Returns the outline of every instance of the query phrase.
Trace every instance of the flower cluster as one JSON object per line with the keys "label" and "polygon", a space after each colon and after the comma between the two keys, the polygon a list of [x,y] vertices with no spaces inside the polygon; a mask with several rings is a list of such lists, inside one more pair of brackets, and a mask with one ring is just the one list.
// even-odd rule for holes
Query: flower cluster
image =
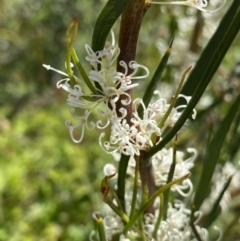
{"label": "flower cluster", "polygon": [[[179,200],[175,200],[173,205],[169,203],[166,220],[162,220],[157,230],[155,239],[152,235],[157,224],[157,220],[159,215],[159,208],[160,202],[158,198],[154,203],[155,209],[155,213],[153,214],[148,213],[144,215],[143,220],[143,229],[146,240],[169,241],[179,240],[182,241],[187,240],[191,240],[195,241],[196,239],[193,238],[192,230],[190,224],[190,215],[191,211],[185,207],[184,203]],[[112,237],[118,233],[122,233],[123,225],[119,217],[110,209],[106,207],[105,211],[104,224],[108,240],[112,240]],[[125,241],[138,240],[140,237],[139,233],[133,229],[126,234],[121,234],[119,241]],[[203,241],[208,241],[209,234],[207,230],[198,225],[195,221],[195,227]],[[90,235],[90,240],[95,240],[94,237],[97,234],[93,231]],[[199,212],[196,212],[196,216],[200,217],[199,216]],[[131,193],[128,193],[129,196]]]}
{"label": "flower cluster", "polygon": [[[155,94],[159,97],[155,102],[151,103],[146,107],[141,99],[138,98],[133,101],[133,111],[131,121],[130,119],[131,124],[127,123],[125,119],[121,121],[119,119],[112,122],[111,130],[111,134],[110,141],[103,142],[102,147],[109,153],[120,152],[126,155],[139,155],[141,151],[146,151],[161,140],[161,134],[164,129],[168,126],[172,127],[176,122],[180,116],[182,112],[177,110],[187,107],[186,105],[180,106],[176,108],[173,108],[166,120],[160,129],[160,124],[162,119],[170,106],[165,99],[161,98],[159,92],[155,90]],[[142,105],[143,109],[143,116],[141,119],[137,111],[139,105]],[[158,141],[154,143],[152,139],[154,133],[157,137]],[[188,104],[190,99],[182,95],[179,96],[185,98]],[[104,135],[104,133],[101,133],[100,140]],[[196,114],[194,110],[193,117],[194,119]]]}
{"label": "flower cluster", "polygon": [[[104,129],[112,122],[121,122],[122,119],[126,117],[126,111],[124,108],[120,110],[121,116],[117,115],[116,110],[116,104],[122,94],[126,96],[122,102],[123,107],[131,103],[131,96],[125,92],[137,86],[137,83],[132,83],[132,79],[141,79],[147,77],[149,73],[147,68],[132,61],[128,65],[121,60],[120,65],[125,69],[125,73],[117,72],[115,67],[112,67],[118,56],[120,51],[118,46],[106,44],[109,45],[101,51],[94,52],[89,45],[85,46],[88,55],[86,59],[90,64],[92,68],[87,75],[89,79],[96,88],[96,93],[87,93],[82,89],[86,87],[79,84],[81,80],[75,76],[73,77],[79,82],[72,87],[68,74],[53,68],[48,65],[43,65],[45,68],[50,69],[67,77],[61,80],[57,84],[57,88],[61,88],[69,93],[67,100],[67,102],[70,106],[75,107],[71,110],[71,114],[79,121],[74,126],[70,120],[66,120],[66,125],[69,129],[72,140],[76,143],[81,142],[84,136],[85,128],[91,130],[96,127],[99,129]],[[95,122],[88,122],[88,119],[93,110],[97,110],[100,116],[106,117],[105,123],[102,119]],[[79,138],[75,138],[74,131],[77,127],[81,127],[81,134]],[[135,76],[139,68],[142,68],[147,73],[143,76]],[[74,108],[80,108],[84,110],[83,116],[78,116]],[[127,75],[129,68],[133,70],[133,74]]]}
{"label": "flower cluster", "polygon": [[[194,225],[195,229],[202,241],[209,241],[209,234],[207,230],[199,225],[203,213],[197,210],[194,214],[196,221],[192,224],[190,218],[191,214],[191,210],[187,208],[184,202],[176,199],[171,203],[168,203],[167,216],[159,222],[159,218],[162,211],[160,198],[156,198],[153,205],[154,209],[154,213],[145,213],[143,216],[141,233],[134,225],[127,233],[123,234],[124,226],[122,220],[108,205],[104,205],[104,210],[98,215],[103,216],[103,221],[108,241],[111,240],[117,234],[121,234],[119,240],[124,241],[137,240],[143,236],[144,236],[146,240],[153,240],[160,241],[164,240],[168,241],[181,240],[189,240],[196,241],[191,225]],[[157,186],[163,186],[167,181],[167,175],[169,172],[170,166],[173,160],[173,152],[172,148],[168,149],[164,148],[155,155],[152,160],[153,166],[153,171]],[[184,160],[184,153],[179,151],[176,152],[176,165],[173,179],[176,179],[190,172],[190,170],[194,165],[197,154],[196,150],[189,147],[188,152],[193,155]],[[184,180],[182,184],[178,183],[170,188],[171,192],[177,190],[183,199],[190,196],[192,189],[188,184],[191,183],[190,179],[185,179],[188,180],[184,185]],[[131,178],[126,181],[125,201],[126,203],[126,214],[130,215],[133,194]],[[104,175],[109,176],[116,172],[116,167],[112,164],[106,164],[104,168]],[[135,168],[135,161],[133,157],[131,157],[128,166],[127,173],[134,178]],[[142,200],[141,195],[138,194],[136,209],[140,208]],[[217,240],[221,240],[222,232],[218,227],[214,227],[219,236]],[[90,235],[90,240],[94,240],[96,234],[93,230]],[[111,185],[113,188],[116,184],[116,176],[113,177]],[[186,188],[190,189],[188,193],[183,192]],[[113,158],[117,159],[119,157],[115,154]],[[229,166],[224,169],[231,169]],[[117,200],[113,200],[114,203]],[[236,184],[236,179],[234,183]]]}
{"label": "flower cluster", "polygon": [[[160,206],[161,202],[158,197],[154,202],[154,213],[146,213],[143,217],[143,230],[146,240],[164,240],[168,241],[175,240],[194,240],[192,230],[190,224],[190,218],[191,210],[187,209],[185,205],[182,201],[178,200],[168,204],[167,214],[167,218],[158,223],[160,212]],[[153,166],[153,170],[157,185],[164,185],[167,181],[167,177],[173,158],[173,150],[172,149],[163,149],[154,156],[152,160]],[[119,216],[118,216],[106,205],[103,212],[104,220],[104,224],[108,240],[112,240],[112,237],[117,233],[122,233],[124,226]],[[195,149],[189,148],[188,152],[192,154],[190,157],[184,160],[184,153],[179,151],[176,154],[176,165],[173,179],[176,179],[186,174],[194,166],[194,162],[197,154]],[[129,178],[126,183],[125,202],[126,200],[126,212],[129,216],[133,194],[131,181]],[[200,212],[195,212],[196,219],[194,225],[201,239],[207,241],[209,236],[208,231],[197,224],[200,219]],[[138,239],[140,236],[139,232],[133,228],[129,230],[127,234],[121,234],[120,239],[122,241],[128,241]],[[170,190],[173,191],[178,190],[180,195],[184,197],[189,196],[191,189],[186,195],[182,190],[186,188],[186,183],[173,185]],[[127,173],[134,178],[135,168],[135,159],[131,157],[128,166]],[[104,168],[104,174],[109,176],[116,172],[116,170],[113,164],[106,164]],[[141,198],[139,194],[137,197],[137,209],[141,204]],[[94,232],[91,233],[90,241],[94,237]],[[191,179],[187,179],[189,184]],[[112,185],[115,186],[114,179]],[[189,187],[187,183],[187,189]]]}
{"label": "flower cluster", "polygon": [[[53,70],[67,77],[57,82],[57,88],[61,88],[68,92],[67,104],[72,107],[71,114],[78,121],[74,125],[70,119],[65,122],[68,128],[72,139],[75,143],[81,142],[85,133],[85,129],[92,130],[96,128],[101,130],[111,126],[111,134],[109,140],[104,141],[105,132],[101,133],[99,139],[100,146],[108,153],[118,152],[131,156],[140,154],[140,151],[146,151],[161,140],[161,134],[166,126],[172,127],[178,119],[186,105],[180,106],[172,109],[162,124],[162,119],[167,112],[170,106],[165,99],[161,97],[159,92],[155,90],[156,101],[146,106],[142,100],[138,98],[133,101],[127,91],[136,87],[139,83],[133,83],[132,81],[146,78],[149,74],[149,70],[144,66],[132,61],[127,64],[123,61],[119,61],[119,65],[123,68],[124,72],[118,72],[115,66],[120,50],[118,46],[114,45],[114,36],[112,44],[107,43],[105,48],[99,52],[94,52],[89,45],[85,46],[87,53],[86,61],[88,61],[92,68],[88,73],[88,79],[95,88],[95,93],[88,93],[85,90],[86,86],[79,83],[84,82],[75,76],[74,77],[78,84],[72,86],[69,75],[44,64],[45,68]],[[97,111],[101,119],[95,121],[88,121],[91,114],[95,109]],[[130,122],[126,120],[129,105],[132,105],[133,110],[131,114]],[[80,137],[77,139],[75,131],[79,126],[81,129]],[[143,109],[143,115],[141,118],[138,113],[138,107],[141,105]],[[137,73],[139,69],[146,71],[144,75],[138,77]],[[79,115],[75,108],[79,108],[84,110],[83,116]],[[185,99],[188,104],[190,98],[182,95],[177,96]],[[122,106],[117,109],[117,104],[120,100]],[[153,134],[156,136],[155,140],[152,138]],[[193,119],[196,113],[194,111]]]}

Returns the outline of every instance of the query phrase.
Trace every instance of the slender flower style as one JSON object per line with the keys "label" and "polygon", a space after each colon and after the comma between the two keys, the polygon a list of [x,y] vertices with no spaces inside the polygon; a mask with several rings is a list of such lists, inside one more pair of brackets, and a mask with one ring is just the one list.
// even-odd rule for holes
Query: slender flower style
{"label": "slender flower style", "polygon": [[226,2],[226,0],[223,0],[223,1],[222,5],[218,8],[214,10],[209,10],[205,9],[208,5],[208,1],[206,0],[195,0],[177,1],[165,1],[167,2],[159,1],[155,1],[147,0],[148,5],[149,4],[153,4],[170,5],[183,5],[193,7],[203,12],[210,13],[216,12],[224,6]]}

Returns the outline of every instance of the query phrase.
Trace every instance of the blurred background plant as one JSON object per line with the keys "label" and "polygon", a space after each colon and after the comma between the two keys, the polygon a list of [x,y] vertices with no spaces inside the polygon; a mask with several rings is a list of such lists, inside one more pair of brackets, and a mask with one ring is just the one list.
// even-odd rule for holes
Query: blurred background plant
{"label": "blurred background plant", "polygon": [[[79,17],[79,32],[74,47],[83,61],[86,55],[84,45],[90,44],[95,23],[98,15],[106,2],[102,0],[88,1],[42,1],[20,0],[6,1],[0,0],[0,92],[0,224],[0,240],[88,240],[89,233],[93,229],[92,212],[101,209],[102,199],[99,189],[103,174],[102,170],[105,164],[112,161],[112,157],[102,152],[96,141],[98,133],[87,133],[81,145],[72,143],[64,123],[70,113],[65,101],[67,95],[56,89],[55,84],[60,79],[59,75],[44,69],[41,64],[47,63],[59,69],[64,69],[66,48],[65,31],[74,14]],[[194,9],[180,6],[160,6],[152,5],[144,18],[139,38],[136,60],[149,68],[152,75],[172,37],[175,37],[172,54],[162,78],[160,87],[166,98],[170,99],[175,90],[176,83],[184,69],[195,63],[232,1],[228,1],[225,7],[215,14],[205,14]],[[239,33],[197,107],[198,111],[197,119],[180,133],[178,148],[196,147],[199,154],[192,175],[193,182],[197,183],[209,140],[230,108],[230,103],[240,93],[240,36]],[[219,160],[219,166],[229,161],[239,170],[240,152],[239,154],[240,130],[239,125],[240,115],[239,111],[226,139]],[[240,204],[236,198],[230,207],[221,214],[216,225],[229,228],[227,240],[239,240],[240,233],[237,227]],[[240,194],[239,188],[235,188],[230,194],[230,200]],[[141,83],[140,92],[145,90],[147,83]],[[119,21],[113,27],[118,36]]]}

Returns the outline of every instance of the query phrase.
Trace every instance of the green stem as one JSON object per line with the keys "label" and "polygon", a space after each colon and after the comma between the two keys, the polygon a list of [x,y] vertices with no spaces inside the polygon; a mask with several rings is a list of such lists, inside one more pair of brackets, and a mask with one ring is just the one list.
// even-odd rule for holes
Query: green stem
{"label": "green stem", "polygon": [[123,211],[121,203],[115,191],[111,188],[110,189],[111,194],[112,192],[113,198],[115,198],[116,201],[118,206],[120,209],[121,210]]}
{"label": "green stem", "polygon": [[97,228],[98,232],[99,238],[100,241],[107,241],[107,238],[104,225],[103,220],[101,217],[96,217]]}
{"label": "green stem", "polygon": [[138,183],[138,177],[139,161],[139,156],[135,156],[135,164],[136,162],[135,168],[134,183],[133,190],[132,201],[131,206],[130,217],[131,219],[135,212],[135,210],[137,199]]}
{"label": "green stem", "polygon": [[145,241],[146,240],[145,231],[144,233],[143,221],[142,216],[141,214],[138,220],[139,231],[140,237],[140,241]]}
{"label": "green stem", "polygon": [[195,226],[194,221],[195,217],[194,216],[194,211],[193,210],[195,209],[193,206],[191,214],[191,220],[190,225],[192,230],[194,234],[196,239],[198,240],[196,241],[202,241],[202,240]]}
{"label": "green stem", "polygon": [[120,209],[115,205],[109,197],[106,197],[104,200],[104,202],[108,204],[115,213],[126,223],[130,222],[129,221],[129,219],[127,215]]}
{"label": "green stem", "polygon": [[119,163],[118,172],[118,177],[117,186],[118,184],[117,194],[121,204],[122,208],[124,212],[126,211],[125,204],[125,197],[124,199],[125,193],[125,187],[126,173],[129,160],[130,157],[128,156],[122,155]]}
{"label": "green stem", "polygon": [[159,213],[154,229],[152,236],[156,241],[157,239],[157,232],[159,228],[161,221],[163,217],[163,213],[164,199],[163,193],[160,193],[159,197],[160,197]]}
{"label": "green stem", "polygon": [[218,216],[220,213],[220,201],[221,201],[223,196],[225,192],[228,188],[231,182],[233,176],[230,176],[227,181],[224,185],[221,191],[213,205],[211,211],[206,215],[206,219],[204,220],[203,227],[206,228],[210,227],[210,226]]}
{"label": "green stem", "polygon": [[69,77],[70,78],[71,86],[74,86],[76,84],[76,80],[75,80],[71,66],[71,50],[72,46],[70,44],[67,49],[66,58],[66,70]]}

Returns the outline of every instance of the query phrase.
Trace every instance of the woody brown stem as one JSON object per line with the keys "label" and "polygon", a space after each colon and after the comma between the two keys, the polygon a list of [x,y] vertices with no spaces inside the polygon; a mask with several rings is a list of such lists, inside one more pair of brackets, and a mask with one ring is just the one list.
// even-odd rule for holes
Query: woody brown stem
{"label": "woody brown stem", "polygon": [[[118,57],[118,60],[117,71],[122,72],[126,71],[119,64],[120,61],[123,61],[128,65],[130,61],[135,60],[136,50],[138,37],[140,29],[143,16],[143,12],[145,4],[145,0],[133,0],[124,11],[122,15],[120,30],[119,37],[119,41],[120,53]],[[130,103],[127,107],[127,109],[125,105],[124,108],[128,110],[127,118],[126,118],[128,123],[131,124],[130,121],[132,114],[132,103]],[[118,110],[122,107],[121,100],[122,100],[127,97],[124,95],[122,95],[117,103],[117,110]],[[127,75],[130,75],[133,71],[132,69],[128,69],[128,71]],[[131,96],[132,95],[132,91],[130,90],[126,92]]]}
{"label": "woody brown stem", "polygon": [[[153,170],[152,162],[150,158],[150,160],[146,160],[144,157],[144,155],[141,155],[139,162],[139,170],[142,186],[143,190],[147,185],[148,191],[148,197],[150,197],[154,194],[156,190],[155,181]],[[148,206],[148,207],[145,211],[145,213],[150,213],[154,214],[154,210],[153,203]]]}
{"label": "woody brown stem", "polygon": [[[118,59],[117,71],[121,72],[125,72],[125,69],[118,62],[123,61],[128,65],[130,61],[135,60],[136,50],[138,37],[141,25],[142,19],[147,7],[145,4],[145,0],[133,0],[127,7],[124,11],[122,15],[119,37],[119,41],[120,53]],[[152,170],[152,166],[151,162],[145,162],[141,156],[140,158],[139,167],[139,171],[142,182],[143,189],[145,185],[147,185],[150,197],[155,191],[155,184]],[[126,119],[128,124],[131,125],[132,111],[132,102],[127,106],[123,106],[121,102],[127,96],[121,95],[116,105],[118,111],[123,107],[127,110],[127,114]],[[118,183],[118,196],[124,207],[124,200],[125,186],[123,182],[125,183],[125,175],[121,172],[122,176],[119,176]],[[122,170],[127,167],[127,163],[122,163],[127,160],[123,158],[120,162],[119,167]],[[128,69],[127,75],[130,75],[133,71],[132,69]],[[149,207],[148,212],[153,212],[153,207]],[[132,91],[130,90],[126,92],[132,97]],[[120,111],[118,114],[120,115]]]}

